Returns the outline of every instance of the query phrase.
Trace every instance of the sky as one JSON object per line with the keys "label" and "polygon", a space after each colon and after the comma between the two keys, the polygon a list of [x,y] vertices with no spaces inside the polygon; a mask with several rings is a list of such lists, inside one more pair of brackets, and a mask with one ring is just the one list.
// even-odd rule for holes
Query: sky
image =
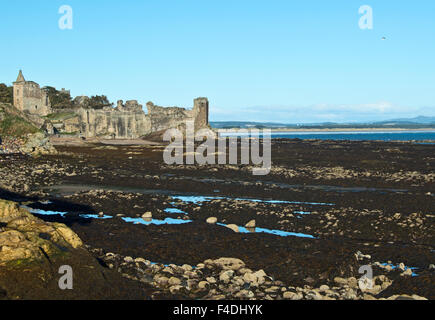
{"label": "sky", "polygon": [[[210,121],[266,121],[286,123],[335,122],[361,122],[420,116],[435,116],[435,0],[402,1],[398,0],[271,0],[265,1],[249,0],[122,0],[23,0],[2,2],[0,14],[1,43],[0,60],[0,82],[12,84],[21,68],[26,79],[54,87],[70,89],[72,95],[107,95],[112,102],[119,100],[137,100],[144,105],[149,101],[162,106],[192,107],[194,98],[204,96],[210,99]],[[373,29],[361,29],[359,7],[369,5],[373,10]],[[62,4],[72,7],[72,29],[59,29],[59,20],[65,15],[58,12]]]}

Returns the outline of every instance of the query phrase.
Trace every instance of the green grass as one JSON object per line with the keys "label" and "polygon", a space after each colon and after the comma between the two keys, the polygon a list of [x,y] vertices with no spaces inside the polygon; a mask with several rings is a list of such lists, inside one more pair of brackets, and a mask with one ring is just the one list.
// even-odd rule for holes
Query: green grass
{"label": "green grass", "polygon": [[77,135],[79,133],[77,132],[61,132],[60,135],[71,136]]}
{"label": "green grass", "polygon": [[9,136],[19,137],[23,136],[27,134],[33,134],[40,131],[38,128],[26,121],[20,117],[15,115],[4,114],[3,119],[0,123],[0,135]]}
{"label": "green grass", "polygon": [[71,112],[60,112],[58,113],[53,113],[46,116],[47,119],[57,121],[55,120],[61,121],[66,120],[70,118],[72,118],[76,116],[76,114]]}

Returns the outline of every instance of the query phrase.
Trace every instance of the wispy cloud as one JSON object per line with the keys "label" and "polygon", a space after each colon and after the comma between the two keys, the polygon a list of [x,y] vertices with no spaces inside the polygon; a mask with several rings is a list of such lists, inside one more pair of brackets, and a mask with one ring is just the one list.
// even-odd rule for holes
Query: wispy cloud
{"label": "wispy cloud", "polygon": [[238,120],[243,121],[266,121],[287,123],[334,122],[350,122],[381,121],[395,118],[406,117],[415,117],[420,115],[431,116],[435,116],[435,106],[427,107],[418,106],[416,107],[397,105],[387,101],[380,101],[380,102],[365,104],[341,104],[337,105],[327,104],[321,104],[305,106],[278,105],[274,106],[257,106],[234,108],[229,109],[216,107],[211,107],[211,120],[222,121]]}

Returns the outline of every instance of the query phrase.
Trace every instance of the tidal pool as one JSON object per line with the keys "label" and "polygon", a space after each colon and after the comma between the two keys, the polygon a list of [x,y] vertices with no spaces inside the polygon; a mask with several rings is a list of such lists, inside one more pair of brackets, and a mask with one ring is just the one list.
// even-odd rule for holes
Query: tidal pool
{"label": "tidal pool", "polygon": [[129,223],[141,224],[148,225],[165,225],[163,224],[173,225],[190,223],[193,221],[191,220],[185,220],[179,219],[167,218],[163,220],[151,219],[148,220],[150,221],[145,220],[142,218],[137,218],[123,217],[122,220]]}
{"label": "tidal pool", "polygon": [[187,214],[187,213],[179,209],[175,208],[168,208],[164,209],[164,212],[175,214],[179,213],[180,214]]}
{"label": "tidal pool", "polygon": [[67,212],[51,211],[44,210],[40,209],[35,209],[25,205],[23,205],[20,207],[29,211],[29,212],[33,214],[44,215],[59,215],[63,217],[67,214]]}
{"label": "tidal pool", "polygon": [[294,201],[272,200],[265,200],[249,198],[232,198],[228,197],[208,196],[185,196],[179,195],[177,196],[170,196],[176,200],[181,200],[181,202],[198,204],[203,202],[207,202],[213,200],[221,200],[223,199],[239,201],[247,201],[259,203],[282,204],[298,204],[319,205],[334,206],[334,204],[330,203],[305,202]]}
{"label": "tidal pool", "polygon": [[[251,230],[247,229],[246,227],[238,226],[239,233],[264,233],[271,234],[283,237],[294,236],[296,237],[309,238],[315,239],[315,237],[311,235],[300,233],[289,232],[280,230],[274,230],[265,228],[261,228],[257,227],[255,229]],[[217,225],[227,227],[227,224],[217,223]]]}

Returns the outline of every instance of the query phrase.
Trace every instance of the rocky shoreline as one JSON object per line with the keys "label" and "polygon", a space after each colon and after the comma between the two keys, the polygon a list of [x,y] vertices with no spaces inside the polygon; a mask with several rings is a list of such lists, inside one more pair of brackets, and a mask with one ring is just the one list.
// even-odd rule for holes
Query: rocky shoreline
{"label": "rocky shoreline", "polygon": [[[15,202],[31,211],[39,223],[64,225],[85,244],[79,248],[70,248],[71,256],[78,255],[76,266],[83,279],[89,279],[102,288],[109,282],[117,283],[119,290],[94,295],[83,288],[67,293],[52,289],[52,298],[63,299],[68,293],[70,298],[197,299],[345,300],[402,299],[435,299],[434,244],[434,203],[433,146],[378,142],[347,142],[282,140],[273,142],[274,165],[270,175],[263,178],[253,177],[249,166],[207,166],[199,167],[162,165],[162,145],[126,145],[112,146],[97,144],[56,147],[56,152],[32,157],[16,154],[0,155],[0,198]],[[20,271],[15,267],[0,270],[0,290],[6,299],[33,298],[42,287],[26,295],[24,285],[16,289],[6,280]],[[375,284],[372,289],[360,290],[360,266],[371,266]],[[87,271],[84,265],[91,265],[106,277],[100,278]],[[9,222],[2,222],[0,238],[11,232]],[[55,285],[58,275],[47,267],[53,273],[49,277]],[[47,253],[52,263],[57,260],[51,253]]]}

